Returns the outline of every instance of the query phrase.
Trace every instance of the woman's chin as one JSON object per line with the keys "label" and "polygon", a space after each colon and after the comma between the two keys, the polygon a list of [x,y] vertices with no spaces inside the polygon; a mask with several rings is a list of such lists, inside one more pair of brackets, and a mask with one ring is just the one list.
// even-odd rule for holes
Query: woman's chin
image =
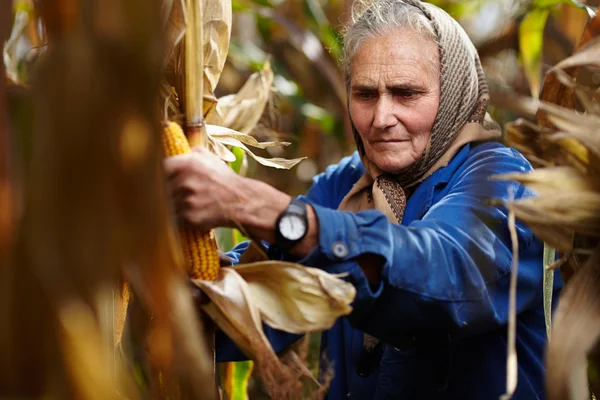
{"label": "woman's chin", "polygon": [[417,161],[413,158],[407,158],[405,159],[396,159],[386,160],[388,159],[377,160],[375,163],[380,170],[387,173],[394,174],[398,174],[405,170]]}

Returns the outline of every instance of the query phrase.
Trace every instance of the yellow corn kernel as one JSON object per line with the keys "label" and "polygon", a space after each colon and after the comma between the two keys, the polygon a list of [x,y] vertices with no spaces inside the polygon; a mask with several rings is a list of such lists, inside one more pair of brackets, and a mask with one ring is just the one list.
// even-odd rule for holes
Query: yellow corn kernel
{"label": "yellow corn kernel", "polygon": [[[220,266],[215,235],[213,230],[207,233],[201,233],[194,229],[188,228],[182,228],[180,232],[180,237],[183,250],[187,273],[192,279],[211,280],[215,280],[218,275]],[[163,133],[163,140],[164,152],[167,157],[191,152],[191,148],[187,139],[182,129],[177,123],[169,122]]]}

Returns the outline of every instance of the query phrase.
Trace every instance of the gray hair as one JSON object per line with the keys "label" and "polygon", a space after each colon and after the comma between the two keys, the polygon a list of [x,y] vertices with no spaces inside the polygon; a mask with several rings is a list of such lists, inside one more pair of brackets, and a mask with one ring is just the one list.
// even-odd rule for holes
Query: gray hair
{"label": "gray hair", "polygon": [[[411,30],[419,34],[425,39],[430,41],[439,46],[439,41],[430,20],[425,16],[421,10],[413,5],[405,3],[401,0],[356,0],[352,8],[351,20],[345,30],[342,64],[345,72],[346,84],[350,84],[351,63],[364,41],[375,37],[384,35],[394,30],[401,29]],[[436,56],[432,55],[431,66],[439,72],[439,64],[434,61]]]}

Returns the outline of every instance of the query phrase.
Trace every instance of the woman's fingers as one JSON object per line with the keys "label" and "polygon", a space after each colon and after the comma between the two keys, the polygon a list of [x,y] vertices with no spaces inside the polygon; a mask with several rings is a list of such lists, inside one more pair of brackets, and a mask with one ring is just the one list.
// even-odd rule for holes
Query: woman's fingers
{"label": "woman's fingers", "polygon": [[239,177],[223,162],[208,150],[201,148],[195,148],[193,153],[171,157],[164,160],[167,188],[172,200],[176,217],[181,223],[201,229],[207,230],[217,226],[228,226],[230,215],[228,206],[238,185],[237,181]]}

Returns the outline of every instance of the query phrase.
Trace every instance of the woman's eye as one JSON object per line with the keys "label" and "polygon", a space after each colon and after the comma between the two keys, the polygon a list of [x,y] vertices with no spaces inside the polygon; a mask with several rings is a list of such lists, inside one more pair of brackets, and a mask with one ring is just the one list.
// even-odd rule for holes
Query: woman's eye
{"label": "woman's eye", "polygon": [[408,99],[416,97],[418,93],[416,91],[404,90],[402,91],[397,93],[396,95],[400,97]]}
{"label": "woman's eye", "polygon": [[371,92],[358,92],[354,95],[360,100],[370,100],[374,98],[375,98],[375,94]]}

